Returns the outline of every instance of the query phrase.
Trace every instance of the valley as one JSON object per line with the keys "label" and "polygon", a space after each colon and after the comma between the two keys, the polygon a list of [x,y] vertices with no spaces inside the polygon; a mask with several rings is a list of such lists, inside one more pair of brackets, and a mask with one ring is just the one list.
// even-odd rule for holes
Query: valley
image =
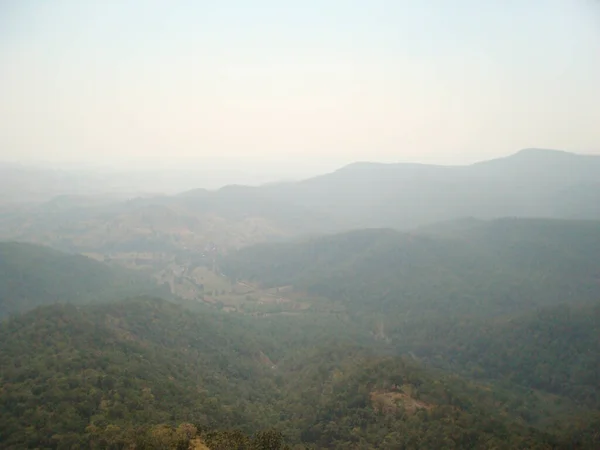
{"label": "valley", "polygon": [[265,289],[258,285],[240,281],[234,283],[223,275],[215,273],[211,268],[204,266],[189,267],[174,264],[161,271],[156,277],[159,283],[165,283],[169,285],[172,293],[184,299],[199,301],[227,312],[236,312],[253,315],[280,314],[299,314],[310,309],[324,312],[324,307],[329,303],[326,299],[313,296],[306,293],[296,291],[292,286],[284,286]]}
{"label": "valley", "polygon": [[[597,431],[600,420],[600,344],[600,221],[583,214],[530,217],[508,214],[506,209],[471,215],[465,207],[440,214],[403,208],[399,188],[408,179],[382,178],[382,173],[412,170],[406,167],[376,167],[380,184],[364,181],[373,190],[354,198],[355,217],[340,196],[351,188],[345,175],[366,169],[359,164],[332,175],[293,184],[256,188],[232,187],[218,191],[194,191],[178,195],[103,202],[69,197],[4,209],[0,223],[0,293],[0,441],[4,448],[190,449],[372,449],[596,449],[600,443]],[[522,161],[540,157],[572,161],[570,156],[528,152],[484,165],[484,172],[502,170],[489,189],[514,179]],[[376,206],[380,195],[400,201],[394,208]],[[418,179],[437,176],[438,169],[420,167]],[[530,186],[530,195],[547,195],[538,187]],[[476,170],[463,168],[452,177]],[[567,176],[564,185],[574,186]]]}
{"label": "valley", "polygon": [[0,450],[600,450],[600,27],[600,0],[519,2],[431,1],[240,1],[22,1],[0,2]]}

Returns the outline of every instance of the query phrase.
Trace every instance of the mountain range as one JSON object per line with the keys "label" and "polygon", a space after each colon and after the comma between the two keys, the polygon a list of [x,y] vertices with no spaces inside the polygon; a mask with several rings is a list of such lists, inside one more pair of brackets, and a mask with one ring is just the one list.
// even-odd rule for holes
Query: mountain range
{"label": "mountain range", "polygon": [[600,156],[579,155],[555,150],[527,149],[508,157],[465,166],[442,166],[415,164],[355,163],[328,174],[298,182],[256,187],[229,186],[216,192],[197,190],[181,195],[179,201],[185,204],[217,210],[224,216],[228,216],[228,206],[234,203],[236,214],[267,217],[279,223],[286,223],[286,218],[290,218],[288,226],[298,222],[300,216],[326,220],[327,224],[304,224],[306,228],[333,229],[375,227],[408,228],[429,223],[469,216],[481,218],[507,217],[596,218],[600,211],[595,200],[600,198]]}
{"label": "mountain range", "polygon": [[581,219],[600,219],[600,156],[580,155],[555,150],[527,149],[507,157],[464,166],[442,166],[415,164],[354,163],[331,173],[301,181],[258,186],[227,186],[215,191],[198,189],[171,196],[153,196],[114,202],[65,196],[33,206],[5,210],[0,225],[0,237],[15,239],[36,239],[56,246],[59,240],[75,249],[98,250],[108,246],[118,247],[138,238],[145,247],[149,241],[167,241],[176,248],[197,245],[199,241],[218,241],[224,246],[237,247],[286,236],[317,232],[335,232],[357,228],[384,227],[407,229],[432,223],[466,217],[485,219],[501,217],[531,217]]}
{"label": "mountain range", "polygon": [[304,181],[254,187],[237,186],[115,201],[105,197],[60,195],[48,201],[1,206],[0,219],[0,249],[0,444],[1,448],[184,449],[442,449],[596,449],[600,444],[599,340],[600,222],[598,215],[598,158],[544,150],[526,150],[507,158],[461,167],[359,163]]}

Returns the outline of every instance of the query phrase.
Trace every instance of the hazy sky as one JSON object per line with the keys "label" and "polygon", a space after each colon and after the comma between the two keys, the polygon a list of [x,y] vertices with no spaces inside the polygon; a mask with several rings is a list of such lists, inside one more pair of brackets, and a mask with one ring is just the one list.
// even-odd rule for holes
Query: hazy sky
{"label": "hazy sky", "polygon": [[600,2],[593,0],[289,0],[135,1],[119,0],[0,0],[0,160],[101,163],[135,167],[200,167],[230,171],[245,170],[266,178],[285,178],[321,172],[355,160],[463,163],[511,153],[525,147],[557,148],[586,153],[600,153]]}

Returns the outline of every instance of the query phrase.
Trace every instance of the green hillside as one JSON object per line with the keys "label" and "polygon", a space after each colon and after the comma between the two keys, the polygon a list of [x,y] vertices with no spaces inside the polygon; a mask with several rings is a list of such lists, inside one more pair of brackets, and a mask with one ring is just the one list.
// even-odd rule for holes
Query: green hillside
{"label": "green hillside", "polygon": [[0,325],[0,419],[3,448],[49,448],[70,448],[88,432],[101,430],[110,424],[117,426],[152,424],[193,420],[199,425],[216,427],[260,425],[261,414],[254,409],[269,407],[263,397],[270,392],[273,379],[264,374],[271,369],[261,365],[257,360],[258,351],[247,336],[241,337],[233,327],[225,328],[223,322],[213,322],[210,316],[190,315],[184,309],[165,301],[148,298],[98,306],[77,307],[73,305],[58,305],[39,308]]}
{"label": "green hillside", "polygon": [[600,372],[597,365],[600,360],[600,301],[590,305],[578,306],[563,305],[545,308],[535,312],[517,316],[483,320],[450,321],[440,319],[433,323],[417,323],[410,327],[399,326],[389,330],[389,335],[397,343],[396,348],[413,352],[422,359],[441,366],[447,370],[480,379],[500,379],[508,382],[559,395],[600,410]]}
{"label": "green hillside", "polygon": [[265,244],[243,249],[223,260],[222,269],[230,278],[257,281],[266,287],[288,285],[343,302],[352,314],[372,313],[394,314],[395,319],[445,315],[496,315],[567,302],[583,303],[598,299],[598,285],[600,274],[600,222],[578,222],[514,219],[504,219],[490,222],[475,222],[474,226],[460,227],[449,236],[421,232],[403,233],[390,230],[363,230],[283,244]]}
{"label": "green hillside", "polygon": [[[291,286],[343,303],[353,327],[394,354],[405,354],[433,366],[477,380],[500,382],[510,390],[524,388],[542,393],[546,400],[558,394],[550,409],[561,409],[568,401],[594,409],[600,409],[599,347],[600,257],[600,224],[596,222],[503,219],[495,221],[466,221],[445,224],[410,234],[386,230],[366,230],[323,237],[295,243],[257,246],[241,250],[223,261],[224,271],[233,278],[253,280],[267,286]],[[539,406],[517,412],[525,421],[539,423],[545,420]]]}
{"label": "green hillside", "polygon": [[31,448],[58,449],[82,448],[147,449],[170,448],[283,448],[282,439],[292,448],[365,449],[596,449],[600,444],[596,430],[600,423],[599,326],[600,223],[504,219],[488,222],[469,219],[405,233],[384,229],[371,229],[243,249],[219,261],[220,268],[229,277],[265,287],[284,287],[310,306],[294,314],[254,314],[223,312],[194,300],[180,305],[151,297],[123,298],[122,293],[144,285],[141,280],[91,260],[25,244],[3,244],[1,288],[34,309],[0,322],[0,446],[9,449]]}
{"label": "green hillside", "polygon": [[[278,329],[271,329],[271,346],[279,346],[281,358],[271,362],[263,352],[264,330],[270,329],[268,322],[252,322],[219,313],[194,314],[174,304],[155,299],[147,298],[117,303],[85,306],[61,305],[42,307],[0,324],[0,438],[3,448],[121,448],[149,437],[152,427],[191,423],[216,450],[219,437],[206,430],[240,430],[248,434],[276,427],[292,445],[306,445],[310,448],[408,448],[540,448],[563,448],[572,439],[561,426],[551,432],[531,429],[516,412],[516,404],[529,409],[536,404],[526,396],[472,383],[421,367],[402,358],[377,356],[376,351],[338,340],[316,345],[317,335],[305,347],[278,339]],[[149,443],[134,448],[181,448],[173,446],[154,447]],[[590,421],[581,415],[582,425]],[[174,436],[166,427],[164,433]]]}
{"label": "green hillside", "polygon": [[9,315],[26,311],[40,305],[46,305],[60,302],[80,304],[118,299],[137,295],[148,294],[168,296],[168,289],[156,285],[156,283],[138,273],[114,269],[84,256],[67,254],[45,247],[23,243],[8,242],[0,244],[0,319]]}

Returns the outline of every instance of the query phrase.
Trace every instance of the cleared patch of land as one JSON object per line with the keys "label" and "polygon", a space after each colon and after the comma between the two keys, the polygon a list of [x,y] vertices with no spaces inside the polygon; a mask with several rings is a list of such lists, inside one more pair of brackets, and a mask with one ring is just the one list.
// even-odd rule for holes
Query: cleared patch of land
{"label": "cleared patch of land", "polygon": [[298,315],[309,311],[318,312],[341,312],[342,308],[326,298],[316,296],[297,290],[292,286],[283,286],[265,289],[256,284],[244,281],[234,282],[206,265],[191,266],[173,262],[158,272],[155,276],[159,283],[167,283],[174,294],[187,300],[193,300],[205,303],[224,311],[260,316],[279,314],[286,315]]}
{"label": "cleared patch of land", "polygon": [[392,391],[377,391],[371,392],[370,396],[373,407],[375,410],[383,414],[394,414],[401,410],[410,415],[415,413],[419,410],[431,410],[436,405],[428,404],[413,397],[413,388],[410,386],[404,385]]}

